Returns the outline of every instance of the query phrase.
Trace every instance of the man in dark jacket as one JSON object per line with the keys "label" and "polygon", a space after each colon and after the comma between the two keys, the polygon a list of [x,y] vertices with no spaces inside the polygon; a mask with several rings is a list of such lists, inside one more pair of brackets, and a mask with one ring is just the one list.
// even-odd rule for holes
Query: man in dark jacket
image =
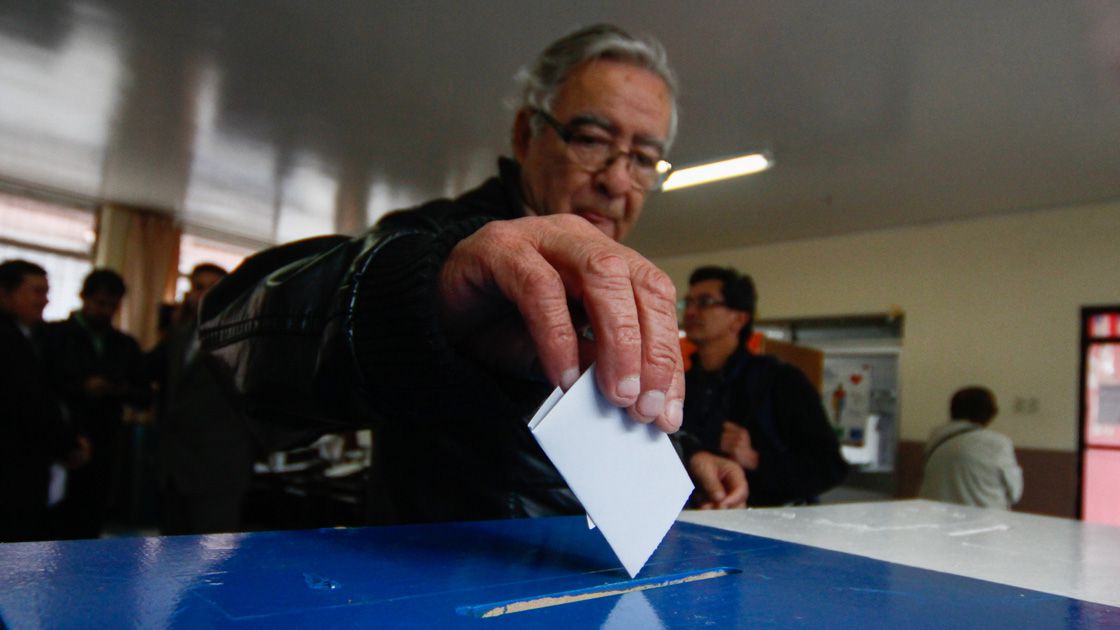
{"label": "man in dark jacket", "polygon": [[[389,217],[358,239],[326,238],[301,242],[253,257],[211,293],[203,307],[202,340],[245,399],[256,432],[275,446],[341,427],[374,423],[399,515],[410,521],[506,517],[574,513],[582,510],[527,429],[525,421],[552,386],[571,387],[584,367],[596,360],[601,393],[635,419],[672,433],[680,426],[684,393],[672,281],[651,263],[617,242],[634,226],[648,193],[658,187],[668,165],[662,160],[675,130],[675,82],[660,46],[639,40],[612,26],[602,25],[580,30],[552,44],[522,76],[524,90],[512,131],[514,160],[502,160],[498,177],[454,200],[441,200]],[[732,461],[703,452],[687,463],[694,477],[722,507],[741,504],[747,493],[741,470]]]}
{"label": "man in dark jacket", "polygon": [[744,467],[751,491],[749,502],[753,507],[815,502],[818,495],[840,482],[848,470],[816,389],[799,369],[769,356],[751,354],[746,348],[752,329],[757,297],[752,279],[730,268],[702,267],[692,273],[683,315],[684,329],[688,339],[698,347],[686,377],[688,395],[683,426],[678,438],[686,453],[701,450],[724,453]]}
{"label": "man in dark jacket", "polygon": [[150,405],[150,387],[144,372],[143,359],[138,343],[129,335],[113,327],[112,319],[120,307],[126,288],[123,278],[110,269],[94,269],[84,280],[80,295],[82,307],[65,320],[48,324],[44,333],[52,383],[63,398],[71,423],[90,443],[92,451],[89,464],[68,474],[65,498],[57,511],[58,535],[65,538],[97,538],[101,533],[111,492],[119,499],[124,490],[123,475],[128,470],[126,433],[123,421],[126,405],[140,410]]}
{"label": "man in dark jacket", "polygon": [[159,444],[159,480],[162,497],[160,520],[160,532],[167,535],[231,532],[241,530],[244,502],[252,480],[254,452],[251,436],[230,394],[204,362],[199,350],[197,308],[204,295],[226,275],[226,271],[217,265],[205,263],[195,266],[190,275],[190,288],[184,299],[181,321],[149,356],[153,376],[160,387],[161,398],[156,425]]}
{"label": "man in dark jacket", "polygon": [[64,460],[73,467],[80,466],[89,455],[88,444],[80,440],[64,419],[57,399],[49,387],[42,349],[37,336],[49,288],[46,271],[36,264],[21,260],[11,260],[0,263],[0,348],[5,349],[0,364],[0,542],[39,540],[48,537],[46,522],[51,463]]}

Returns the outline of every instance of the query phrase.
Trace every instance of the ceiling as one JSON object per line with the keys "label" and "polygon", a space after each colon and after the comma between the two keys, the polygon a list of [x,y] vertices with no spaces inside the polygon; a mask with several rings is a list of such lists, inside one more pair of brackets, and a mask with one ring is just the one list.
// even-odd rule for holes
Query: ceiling
{"label": "ceiling", "polygon": [[1120,198],[1120,0],[1049,2],[1033,0],[902,2],[896,0],[688,2],[589,1],[539,2],[438,0],[424,3],[283,0],[191,1],[4,0],[0,5],[0,184],[175,212],[185,223],[269,243],[352,226],[355,216],[373,218],[385,210],[464,190],[494,172],[494,158],[507,150],[513,74],[547,43],[576,26],[610,20],[637,34],[653,34],[664,43],[681,79],[681,126],[671,161],[683,165],[762,147],[773,152],[777,166],[761,175],[652,196],[630,244],[649,256],[663,256]]}

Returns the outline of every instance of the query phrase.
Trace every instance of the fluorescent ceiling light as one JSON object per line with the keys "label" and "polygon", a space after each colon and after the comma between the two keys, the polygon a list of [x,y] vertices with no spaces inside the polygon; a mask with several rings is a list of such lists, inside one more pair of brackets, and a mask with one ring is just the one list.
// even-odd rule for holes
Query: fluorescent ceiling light
{"label": "fluorescent ceiling light", "polygon": [[729,178],[754,174],[766,170],[772,166],[772,159],[764,153],[756,153],[680,169],[672,171],[660,190],[666,191],[704,184]]}

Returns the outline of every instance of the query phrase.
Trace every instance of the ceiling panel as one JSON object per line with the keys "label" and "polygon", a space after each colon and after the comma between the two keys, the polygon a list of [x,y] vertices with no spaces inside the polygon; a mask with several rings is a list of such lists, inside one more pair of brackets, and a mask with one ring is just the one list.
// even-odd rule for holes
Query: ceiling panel
{"label": "ceiling panel", "polygon": [[67,0],[8,0],[0,4],[0,182],[141,206],[177,214],[186,223],[269,242],[338,229],[350,230],[390,209],[464,190],[494,171],[493,160],[507,148],[513,74],[545,44],[576,25],[606,20],[662,39],[681,78],[681,127],[672,160],[684,165],[753,148],[769,148],[776,157],[776,168],[757,176],[653,196],[631,244],[648,255],[670,255],[1120,197],[1120,3],[1109,0],[901,3],[890,1],[688,3],[666,2],[389,2],[262,0],[172,2]]}

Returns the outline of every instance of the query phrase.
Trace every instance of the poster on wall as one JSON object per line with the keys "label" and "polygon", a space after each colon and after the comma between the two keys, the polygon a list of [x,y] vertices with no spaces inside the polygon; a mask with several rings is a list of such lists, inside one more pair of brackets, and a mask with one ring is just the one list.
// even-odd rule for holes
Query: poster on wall
{"label": "poster on wall", "polygon": [[1090,446],[1120,446],[1120,344],[1110,343],[1097,343],[1090,346],[1087,353],[1087,364],[1085,400],[1086,404],[1085,433],[1086,444]]}
{"label": "poster on wall", "polygon": [[822,395],[824,406],[834,427],[838,428],[840,439],[845,442],[859,443],[863,441],[865,426],[871,413],[870,405],[871,379],[872,373],[870,365],[858,360],[837,359],[829,361],[824,370],[822,386]]}

